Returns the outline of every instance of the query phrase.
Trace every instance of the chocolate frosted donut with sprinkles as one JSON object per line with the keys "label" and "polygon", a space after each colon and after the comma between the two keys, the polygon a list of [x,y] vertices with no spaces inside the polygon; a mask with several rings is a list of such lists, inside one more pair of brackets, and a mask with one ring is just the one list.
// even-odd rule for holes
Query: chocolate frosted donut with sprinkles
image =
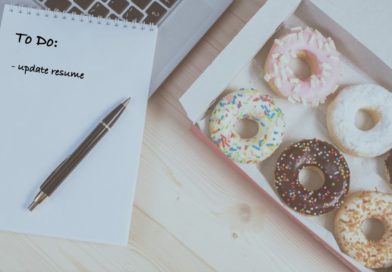
{"label": "chocolate frosted donut with sprinkles", "polygon": [[[341,206],[345,197],[349,191],[350,173],[348,165],[344,157],[335,147],[328,143],[317,139],[302,140],[286,148],[279,158],[276,165],[275,172],[275,187],[282,200],[291,208],[300,213],[313,216],[327,213]],[[324,183],[322,187],[314,191],[309,190],[302,185],[299,180],[299,172],[306,167],[316,167],[324,174]]]}
{"label": "chocolate frosted donut with sprinkles", "polygon": [[388,156],[386,160],[385,159],[385,164],[387,173],[387,177],[389,181],[389,182],[392,186],[392,150],[390,150],[388,154]]}

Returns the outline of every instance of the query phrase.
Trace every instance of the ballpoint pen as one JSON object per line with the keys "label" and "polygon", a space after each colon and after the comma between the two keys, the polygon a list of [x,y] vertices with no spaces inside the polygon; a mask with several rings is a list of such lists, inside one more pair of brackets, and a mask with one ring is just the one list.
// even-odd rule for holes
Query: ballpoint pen
{"label": "ballpoint pen", "polygon": [[128,98],[111,111],[97,126],[85,139],[76,149],[76,150],[63,161],[47,178],[42,184],[39,192],[31,203],[28,208],[31,211],[38,205],[54,192],[58,187],[94,147],[104,136],[116,122],[123,112],[128,104],[131,98]]}

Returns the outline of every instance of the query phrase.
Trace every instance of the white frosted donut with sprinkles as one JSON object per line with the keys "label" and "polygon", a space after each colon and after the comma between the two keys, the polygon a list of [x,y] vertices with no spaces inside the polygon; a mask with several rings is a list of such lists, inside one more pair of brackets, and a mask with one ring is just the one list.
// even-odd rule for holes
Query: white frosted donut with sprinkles
{"label": "white frosted donut with sprinkles", "polygon": [[[360,192],[349,197],[349,198],[338,211],[335,220],[335,236],[342,250],[349,255],[369,268],[375,269],[380,268],[387,268],[392,266],[392,194],[377,192]],[[384,226],[384,233],[380,240],[375,241],[367,239],[361,229],[362,223],[368,219],[376,219],[382,222]]]}
{"label": "white frosted donut with sprinkles", "polygon": [[[356,156],[369,157],[375,157],[385,153],[392,149],[392,93],[379,85],[369,84],[363,84],[345,87],[328,107],[327,114],[327,125],[329,133],[336,145],[346,152]],[[360,130],[355,124],[355,118],[358,111],[366,111],[376,122],[375,126],[369,130]]]}
{"label": "white frosted donut with sprinkles", "polygon": [[[300,27],[290,29],[289,33],[280,38],[275,40],[266,59],[265,68],[265,74],[264,78],[275,92],[279,95],[286,98],[291,102],[299,102],[307,105],[316,106],[325,102],[326,98],[336,90],[338,86],[337,82],[340,75],[340,59],[333,40],[329,38],[324,37],[320,32],[309,27],[304,28]],[[312,74],[307,79],[300,79],[292,70],[290,66],[292,58],[300,58],[308,64]]]}
{"label": "white frosted donut with sprinkles", "polygon": [[[209,121],[209,126],[210,136],[212,140],[220,149],[225,154],[231,159],[239,163],[257,163],[269,157],[278,147],[281,143],[285,132],[285,125],[283,112],[273,101],[269,95],[262,95],[259,91],[251,89],[252,90],[241,90],[228,94],[217,103],[210,116]],[[252,120],[257,123],[258,131],[255,136],[248,138],[243,138],[236,132],[235,127],[237,122],[243,119]]]}

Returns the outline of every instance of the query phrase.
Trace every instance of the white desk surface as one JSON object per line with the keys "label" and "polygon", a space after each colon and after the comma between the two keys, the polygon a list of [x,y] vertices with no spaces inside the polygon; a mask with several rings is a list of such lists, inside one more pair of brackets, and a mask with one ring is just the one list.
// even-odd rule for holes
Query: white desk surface
{"label": "white desk surface", "polygon": [[180,106],[178,99],[254,13],[264,0],[237,0],[150,100],[149,104],[142,157],[133,215],[133,220],[128,248],[125,248],[0,232],[0,271],[62,271],[66,272],[79,271],[130,271],[134,272],[165,271],[296,271],[304,272],[309,271],[349,271],[338,260],[260,195],[254,187],[228,166],[193,135],[189,129],[190,124]]}

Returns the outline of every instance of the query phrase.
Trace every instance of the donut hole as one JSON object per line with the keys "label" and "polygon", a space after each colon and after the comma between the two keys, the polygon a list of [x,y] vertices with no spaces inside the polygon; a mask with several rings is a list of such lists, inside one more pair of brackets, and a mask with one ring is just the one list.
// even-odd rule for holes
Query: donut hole
{"label": "donut hole", "polygon": [[380,114],[376,111],[372,109],[368,109],[364,108],[357,111],[355,118],[355,126],[359,129],[365,131],[372,129],[379,121],[380,119]]}
{"label": "donut hole", "polygon": [[244,139],[248,139],[253,137],[257,135],[259,128],[257,122],[251,119],[240,119],[236,122],[235,126],[235,130],[240,137]]}
{"label": "donut hole", "polygon": [[361,226],[361,230],[367,239],[373,241],[379,241],[383,236],[385,232],[385,227],[382,221],[378,219],[374,218],[369,218],[364,221]]}
{"label": "donut hole", "polygon": [[299,179],[299,183],[308,190],[311,191],[315,191],[319,189],[323,186],[325,181],[325,177],[322,171],[318,168],[314,166],[306,166],[300,170],[298,178]]}
{"label": "donut hole", "polygon": [[312,54],[302,50],[303,51],[298,51],[296,54],[297,58],[291,57],[291,59],[289,65],[291,69],[297,78],[304,80],[310,77],[312,74],[313,63],[315,63],[315,56]]}

